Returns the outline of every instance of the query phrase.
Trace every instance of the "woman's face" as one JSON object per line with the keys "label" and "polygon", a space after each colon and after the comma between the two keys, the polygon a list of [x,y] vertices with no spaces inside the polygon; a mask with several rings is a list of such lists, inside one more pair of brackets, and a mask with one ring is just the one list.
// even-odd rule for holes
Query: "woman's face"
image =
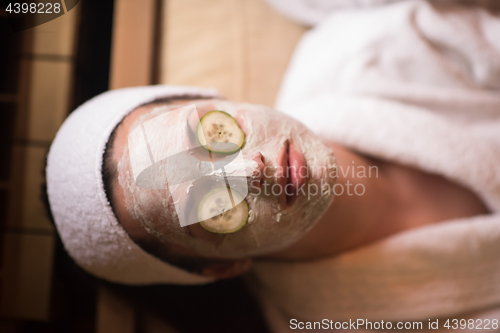
{"label": "woman's face", "polygon": [[[316,136],[301,124],[288,116],[263,106],[219,100],[198,100],[194,101],[177,101],[163,105],[148,105],[137,109],[126,117],[118,129],[113,148],[118,171],[115,208],[118,218],[132,239],[151,237],[181,254],[220,259],[236,259],[269,253],[285,248],[309,231],[334,199],[330,190],[336,181],[336,162],[332,151]],[[195,202],[206,193],[196,192],[195,180],[176,187],[168,186],[166,180],[164,188],[150,189],[137,185],[133,170],[135,151],[129,137],[133,131],[150,120],[161,115],[167,120],[156,130],[166,135],[154,145],[164,157],[193,147],[196,143],[193,137],[198,119],[211,110],[225,111],[234,118],[245,135],[245,142],[241,150],[243,161],[244,179],[248,186],[248,193],[245,198],[250,210],[248,222],[242,229],[230,234],[218,234],[207,231],[198,222],[182,227],[178,212],[181,206],[187,215],[196,211],[196,207],[189,207],[189,203]],[[176,172],[185,173],[202,166],[201,162],[176,165]],[[197,107],[193,112],[173,112],[192,103]],[[151,141],[156,140],[153,134],[147,138]]]}

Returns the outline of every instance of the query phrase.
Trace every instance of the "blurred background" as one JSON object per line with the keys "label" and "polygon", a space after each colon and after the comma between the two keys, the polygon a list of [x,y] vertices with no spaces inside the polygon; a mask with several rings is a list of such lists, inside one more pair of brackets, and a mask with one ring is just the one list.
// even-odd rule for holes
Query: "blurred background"
{"label": "blurred background", "polygon": [[62,4],[63,14],[48,22],[22,31],[12,32],[12,26],[27,26],[22,18],[13,18],[6,10],[12,2],[1,0],[0,5],[0,290],[0,332],[124,332],[267,332],[258,307],[240,279],[198,287],[158,286],[130,287],[111,284],[88,275],[67,256],[44,206],[44,176],[45,156],[60,125],[74,108],[103,91],[130,86],[157,84],[176,84],[215,87],[228,98],[272,106],[282,77],[297,41],[307,29],[279,15],[262,0],[102,0],[24,1]]}

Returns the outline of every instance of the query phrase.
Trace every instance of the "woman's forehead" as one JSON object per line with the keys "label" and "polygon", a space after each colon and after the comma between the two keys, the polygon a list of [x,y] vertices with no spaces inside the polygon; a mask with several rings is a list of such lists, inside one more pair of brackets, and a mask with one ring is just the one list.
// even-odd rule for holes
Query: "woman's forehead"
{"label": "woman's forehead", "polygon": [[152,103],[140,106],[127,115],[119,125],[117,129],[117,133],[113,146],[116,160],[120,160],[123,154],[123,150],[128,141],[128,136],[131,131],[135,127],[155,116],[157,112],[168,112],[189,104],[198,104],[209,103],[218,101],[218,99],[197,99],[195,100],[186,99],[176,100],[166,102]]}
{"label": "woman's forehead", "polygon": [[171,111],[189,104],[197,104],[209,102],[213,102],[216,100],[210,99],[199,99],[195,100],[176,100],[168,102],[151,103],[139,107],[126,116],[123,122],[128,128],[132,125],[138,121],[142,122],[149,119],[148,114],[152,117],[156,116],[158,113],[162,113]]}

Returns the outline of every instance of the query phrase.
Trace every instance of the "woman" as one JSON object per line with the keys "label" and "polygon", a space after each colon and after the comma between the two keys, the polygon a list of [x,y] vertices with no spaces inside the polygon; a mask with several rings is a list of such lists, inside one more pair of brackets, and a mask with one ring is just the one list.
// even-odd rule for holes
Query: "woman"
{"label": "woman", "polygon": [[[498,137],[500,97],[498,19],[481,8],[432,6],[424,1],[409,1],[385,7],[333,13],[302,39],[284,81],[277,106],[302,123],[267,108],[221,100],[214,91],[183,87],[145,87],[109,92],[91,100],[75,111],[62,127],[50,151],[47,170],[49,199],[58,229],[69,253],[85,268],[99,276],[124,283],[200,283],[244,274],[255,261],[252,281],[263,302],[272,327],[277,331],[292,329],[292,318],[301,322],[366,318],[372,320],[424,320],[478,310],[500,304],[500,293],[496,290],[499,242],[500,177],[496,167],[500,150]],[[194,104],[201,125],[207,112],[220,109],[230,115],[246,137],[240,148],[248,185],[256,184],[256,193],[249,191],[245,201],[254,215],[240,230],[226,234],[210,232],[199,222],[181,228],[177,200],[170,186],[160,189],[140,188],[135,177],[130,155],[130,134],[155,118]],[[185,129],[159,146],[170,155],[190,148],[189,130],[197,132],[187,113],[164,124],[166,134]],[[297,189],[304,184],[318,186],[292,195],[264,190],[275,185]],[[291,174],[279,174],[288,165]],[[296,172],[305,165],[306,176]]]}

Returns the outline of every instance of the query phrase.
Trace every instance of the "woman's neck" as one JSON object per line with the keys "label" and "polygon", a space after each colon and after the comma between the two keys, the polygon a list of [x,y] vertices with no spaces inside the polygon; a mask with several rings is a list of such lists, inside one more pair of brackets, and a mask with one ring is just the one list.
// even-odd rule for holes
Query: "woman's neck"
{"label": "woman's neck", "polygon": [[381,167],[377,161],[363,156],[338,145],[330,144],[336,156],[338,165],[338,182],[334,190],[335,196],[333,202],[311,231],[300,240],[284,250],[265,256],[265,258],[304,260],[331,256],[371,242],[393,232],[385,222],[387,218],[387,212],[390,206],[392,193],[388,182]]}
{"label": "woman's neck", "polygon": [[262,258],[285,260],[307,260],[330,257],[371,243],[402,231],[453,219],[485,214],[489,211],[476,195],[469,190],[438,175],[431,174],[409,167],[368,157],[334,144],[329,144],[335,153],[339,167],[337,191],[333,202],[311,231],[298,241],[282,251],[263,256]]}

